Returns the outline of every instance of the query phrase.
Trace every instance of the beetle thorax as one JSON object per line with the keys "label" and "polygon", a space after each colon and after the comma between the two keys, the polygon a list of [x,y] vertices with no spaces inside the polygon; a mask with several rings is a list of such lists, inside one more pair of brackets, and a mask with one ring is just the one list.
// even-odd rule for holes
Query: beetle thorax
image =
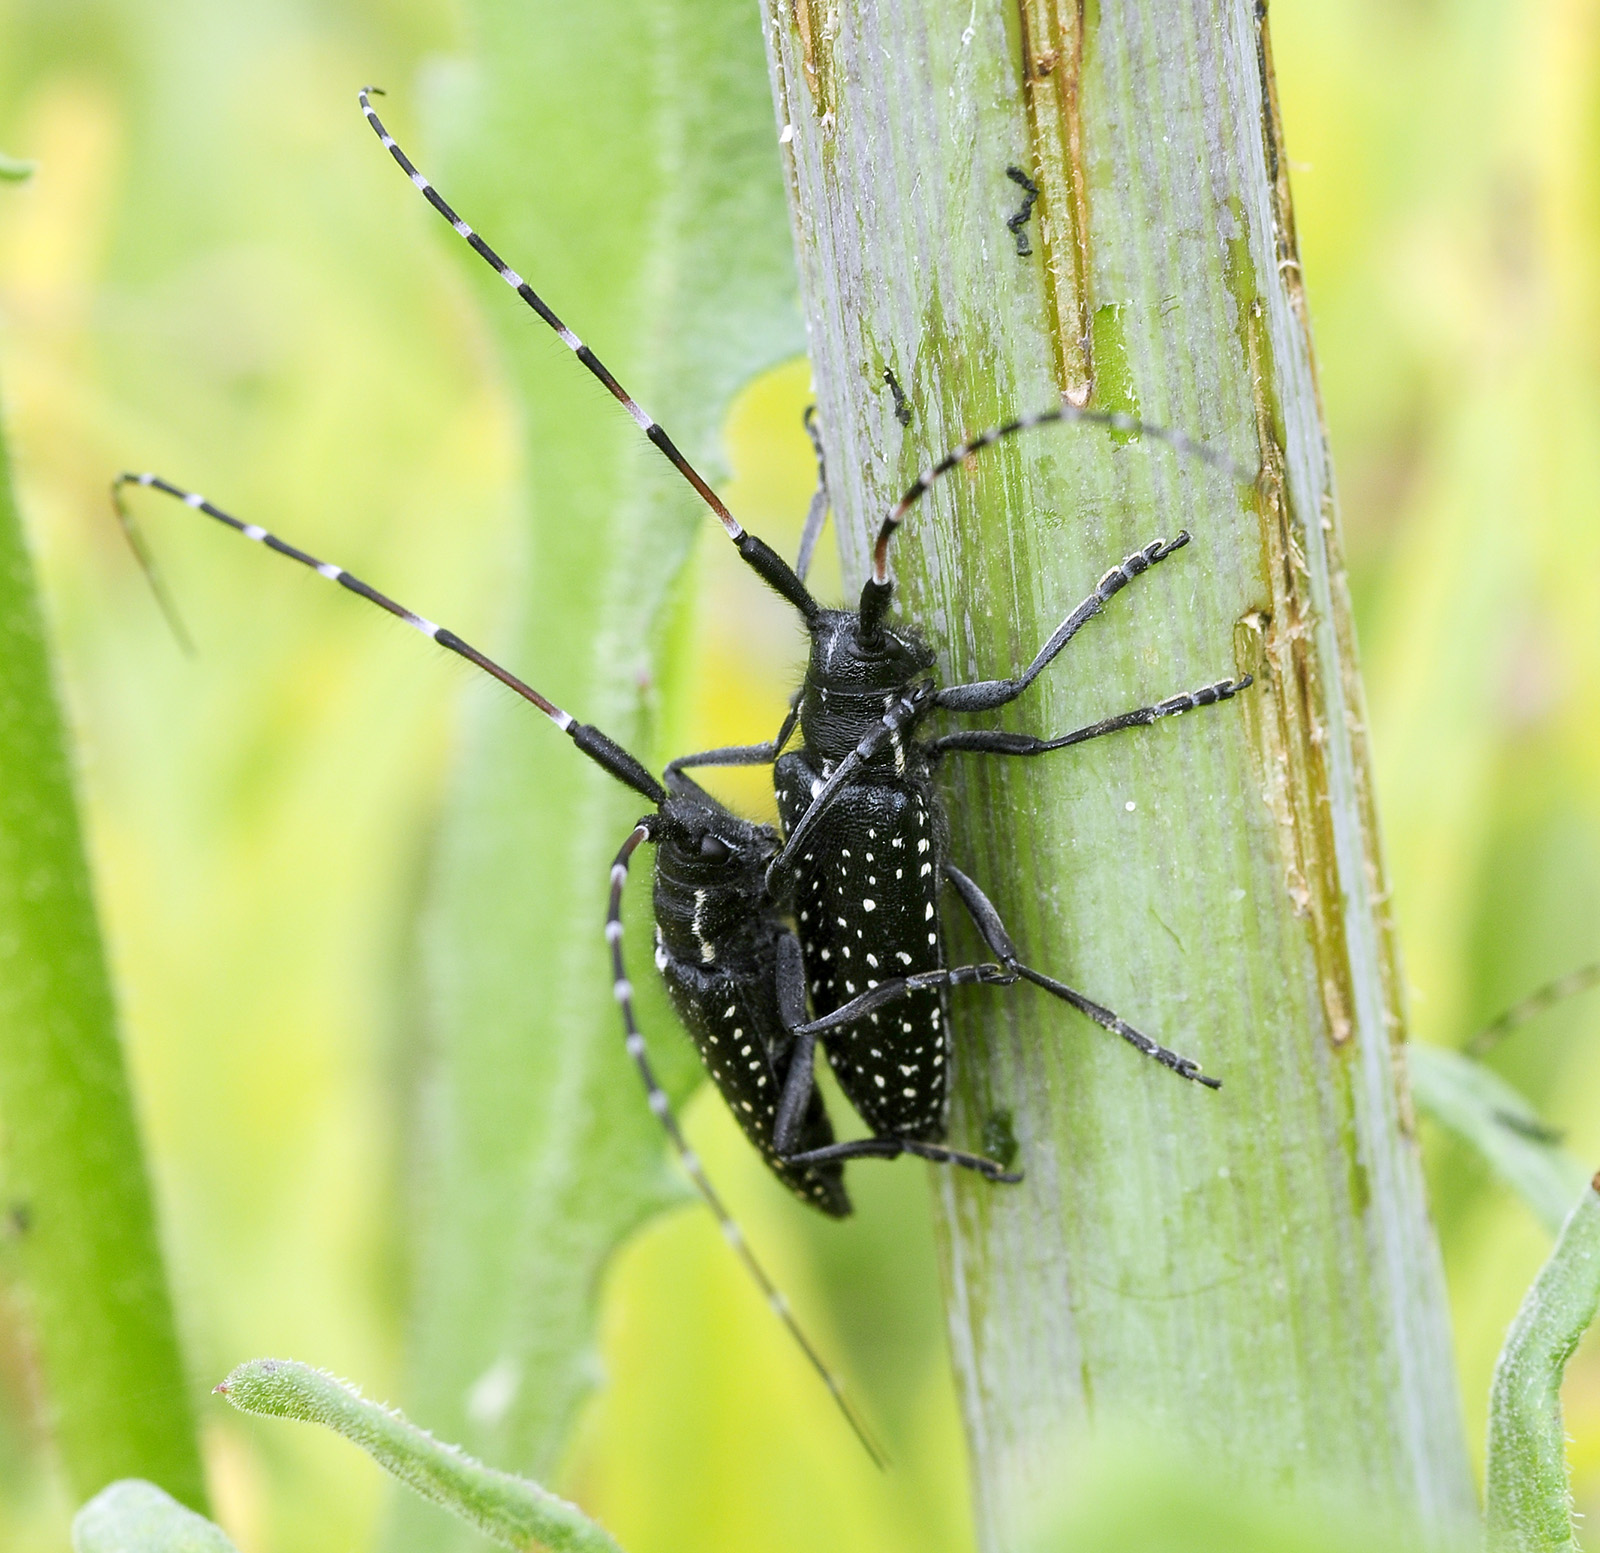
{"label": "beetle thorax", "polygon": [[779,844],[773,829],[746,821],[707,799],[674,796],[663,806],[658,823],[653,906],[662,941],[674,958],[704,964],[743,958],[771,935],[765,871]]}
{"label": "beetle thorax", "polygon": [[886,711],[911,691],[933,666],[933,653],[917,636],[904,630],[881,629],[872,637],[864,637],[856,614],[849,611],[824,611],[812,627],[811,652],[800,707],[800,730],[813,758],[826,765],[836,764],[882,721]]}

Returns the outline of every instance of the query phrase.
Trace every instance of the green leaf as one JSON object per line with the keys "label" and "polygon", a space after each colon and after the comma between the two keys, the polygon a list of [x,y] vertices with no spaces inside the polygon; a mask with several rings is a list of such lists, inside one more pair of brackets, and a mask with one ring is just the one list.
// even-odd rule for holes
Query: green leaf
{"label": "green leaf", "polygon": [[1413,1095],[1421,1112],[1478,1151],[1495,1174],[1520,1196],[1552,1234],[1559,1230],[1587,1173],[1582,1164],[1553,1142],[1534,1108],[1523,1096],[1487,1067],[1455,1051],[1419,1043],[1407,1044]]}
{"label": "green leaf", "polygon": [[363,1449],[382,1467],[424,1497],[440,1504],[503,1546],[522,1550],[538,1542],[560,1553],[621,1553],[613,1539],[578,1509],[537,1484],[485,1466],[454,1447],[442,1444],[396,1411],[361,1397],[354,1387],[324,1372],[294,1361],[260,1359],[238,1366],[217,1389],[241,1411],[322,1424]]}
{"label": "green leaf", "polygon": [[36,169],[37,164],[31,160],[19,159],[0,153],[0,181],[9,182],[22,182],[30,178]]}
{"label": "green leaf", "polygon": [[1560,1389],[1565,1367],[1600,1305],[1600,1177],[1596,1177],[1571,1211],[1555,1247],[1518,1311],[1497,1363],[1491,1395],[1485,1488],[1489,1545],[1497,1553],[1578,1553],[1566,1470]]}
{"label": "green leaf", "polygon": [[56,1446],[75,1497],[86,1498],[114,1478],[150,1477],[192,1505],[204,1505],[204,1494],[192,1418],[74,798],[72,773],[28,557],[0,445],[0,1163],[8,1270],[20,1286],[43,1373]]}
{"label": "green leaf", "polygon": [[139,1478],[115,1481],[79,1510],[72,1527],[73,1553],[236,1553],[235,1546],[219,1527],[180,1504],[157,1486]]}
{"label": "green leaf", "polygon": [[[623,1046],[601,939],[607,869],[642,805],[581,759],[529,710],[488,688],[476,698],[462,769],[445,819],[425,937],[434,1040],[423,1173],[430,1191],[419,1217],[415,1356],[407,1402],[483,1454],[545,1472],[598,1373],[593,1354],[596,1289],[606,1259],[630,1230],[683,1194]],[[744,0],[609,1],[577,7],[481,0],[474,7],[479,64],[435,75],[418,160],[462,212],[592,348],[711,478],[723,467],[716,434],[735,388],[804,347],[758,18]],[[579,718],[599,724],[646,759],[656,757],[673,692],[660,686],[681,570],[713,519],[620,409],[493,274],[396,178],[396,205],[430,222],[476,284],[526,409],[530,519],[523,618],[498,646],[512,665]],[[653,984],[645,880],[629,893],[629,954],[646,998],[642,1022],[678,1096],[693,1082],[692,1054]],[[412,1550],[436,1533],[402,1510],[393,1545]],[[392,94],[390,128],[415,139],[416,110]]]}

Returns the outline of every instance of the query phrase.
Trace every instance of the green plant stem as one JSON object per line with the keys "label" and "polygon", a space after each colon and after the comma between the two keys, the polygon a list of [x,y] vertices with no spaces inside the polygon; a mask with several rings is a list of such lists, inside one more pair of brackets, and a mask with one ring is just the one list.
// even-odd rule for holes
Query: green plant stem
{"label": "green plant stem", "polygon": [[1571,1211],[1554,1250],[1519,1308],[1496,1366],[1490,1402],[1485,1489],[1489,1544],[1494,1553],[1578,1553],[1567,1476],[1560,1390],[1565,1367],[1600,1306],[1600,1178],[1596,1177]]}
{"label": "green plant stem", "polygon": [[487,1467],[452,1446],[441,1443],[393,1410],[364,1398],[345,1381],[295,1361],[263,1359],[240,1365],[216,1389],[241,1411],[315,1423],[330,1428],[369,1454],[380,1466],[421,1495],[462,1518],[501,1546],[517,1549],[545,1546],[557,1553],[621,1553],[613,1539],[573,1505],[532,1482]]}
{"label": "green plant stem", "polygon": [[137,1476],[153,1480],[190,1505],[203,1508],[204,1495],[193,1422],[74,800],[72,775],[28,558],[0,446],[0,1170],[3,1256],[23,1295],[43,1374],[52,1431],[72,1492],[84,1500],[115,1478]]}
{"label": "green plant stem", "polygon": [[[769,52],[789,170],[821,418],[848,579],[860,585],[879,520],[918,469],[980,427],[1069,398],[1185,430],[1262,475],[1250,489],[1152,439],[1060,426],[980,452],[915,510],[893,552],[901,615],[928,633],[946,683],[1015,673],[1112,563],[1184,526],[1194,541],[1115,599],[1000,723],[1046,736],[1228,676],[1256,676],[1238,700],[1030,761],[958,754],[943,763],[955,862],[991,891],[1024,955],[1223,1077],[1219,1094],[1182,1082],[1035,989],[958,993],[952,1142],[967,1149],[1014,1130],[1025,1184],[999,1190],[964,1172],[937,1173],[952,1329],[984,1547],[1000,1549],[1077,1434],[1114,1424],[1186,1453],[1229,1481],[1337,1492],[1443,1537],[1474,1511],[1438,1253],[1427,1217],[1401,1053],[1403,1013],[1372,804],[1362,701],[1266,43],[1248,0],[1169,5],[1023,0],[1017,11],[954,0],[766,0]],[[1040,185],[1025,259],[1005,223],[1018,207],[1017,163]],[[952,906],[946,917],[953,959],[986,957]],[[884,381],[891,368],[907,392],[912,420],[902,427]]]}

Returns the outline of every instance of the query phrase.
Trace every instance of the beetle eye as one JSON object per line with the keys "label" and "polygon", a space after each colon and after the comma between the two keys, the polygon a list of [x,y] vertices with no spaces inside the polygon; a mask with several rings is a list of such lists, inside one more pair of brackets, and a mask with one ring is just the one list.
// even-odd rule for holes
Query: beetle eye
{"label": "beetle eye", "polygon": [[731,855],[729,847],[716,836],[709,833],[703,837],[700,847],[700,854],[702,858],[715,861],[724,861]]}

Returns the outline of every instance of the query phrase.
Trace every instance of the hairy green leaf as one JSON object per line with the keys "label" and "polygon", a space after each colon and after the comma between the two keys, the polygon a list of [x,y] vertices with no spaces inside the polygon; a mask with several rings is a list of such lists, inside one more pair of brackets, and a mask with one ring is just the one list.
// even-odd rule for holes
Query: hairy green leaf
{"label": "hairy green leaf", "polygon": [[[594,1382],[593,1315],[599,1272],[618,1241],[684,1189],[663,1167],[663,1140],[623,1051],[601,940],[607,868],[641,806],[520,705],[491,692],[480,697],[443,833],[425,939],[434,1036],[424,1171],[431,1190],[420,1217],[412,1406],[483,1453],[542,1473],[556,1458],[578,1404]],[[711,478],[722,472],[716,437],[730,395],[748,377],[803,347],[757,15],[740,0],[609,1],[578,7],[477,0],[474,64],[436,75],[420,158],[464,214],[584,339]],[[651,759],[672,701],[659,684],[679,574],[710,515],[547,329],[440,223],[440,234],[476,279],[526,410],[530,517],[522,617],[498,647],[542,691]],[[671,1087],[681,1096],[693,1071],[676,1024],[645,987],[644,1023]],[[629,956],[644,984],[650,954],[647,901],[637,880],[629,901]],[[402,1508],[394,1545],[413,1549],[432,1534]],[[397,136],[416,119],[390,99]]]}
{"label": "hairy green leaf", "polygon": [[72,1525],[73,1553],[236,1553],[234,1544],[219,1527],[182,1505],[154,1484],[140,1479],[125,1479],[112,1483],[79,1510]]}
{"label": "hairy green leaf", "polygon": [[1573,1531],[1560,1398],[1561,1381],[1567,1364],[1600,1305],[1600,1179],[1598,1175],[1570,1212],[1555,1248],[1518,1311],[1497,1364],[1491,1396],[1485,1483],[1486,1514],[1490,1547],[1497,1553],[1576,1553],[1580,1547]]}
{"label": "hairy green leaf", "polygon": [[519,1549],[542,1544],[558,1553],[621,1553],[612,1537],[575,1507],[535,1483],[487,1467],[451,1445],[442,1444],[394,1410],[364,1398],[351,1385],[312,1367],[292,1361],[261,1359],[237,1367],[217,1388],[236,1407],[246,1412],[318,1423],[338,1433],[368,1453],[381,1466],[419,1494],[450,1510],[502,1546]]}

